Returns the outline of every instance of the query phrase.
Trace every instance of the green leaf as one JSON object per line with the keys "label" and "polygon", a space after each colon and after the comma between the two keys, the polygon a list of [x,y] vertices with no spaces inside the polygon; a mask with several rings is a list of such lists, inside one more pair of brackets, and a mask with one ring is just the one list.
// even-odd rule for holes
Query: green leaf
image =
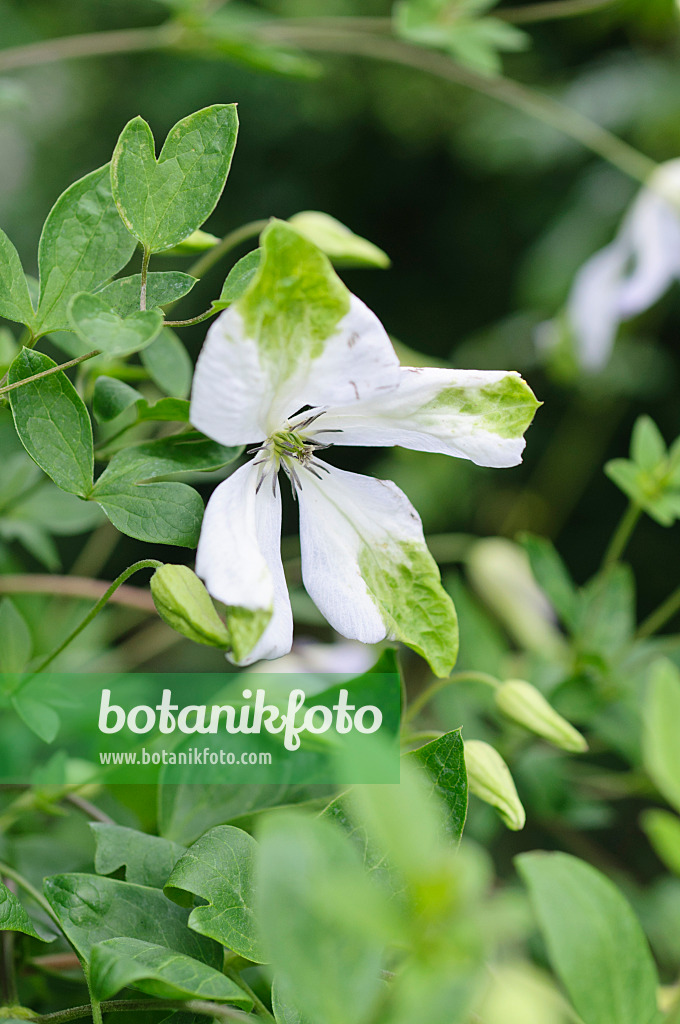
{"label": "green leaf", "polygon": [[193,372],[193,365],[184,346],[176,334],[169,328],[165,327],[154,341],[140,353],[142,363],[160,390],[171,397],[186,398],[189,393]]}
{"label": "green leaf", "polygon": [[680,819],[673,813],[657,808],[652,808],[644,811],[641,817],[641,826],[652,846],[660,859],[672,873],[680,876]]}
{"label": "green leaf", "polygon": [[[197,279],[185,273],[172,271],[148,273],[146,305],[149,310],[177,301],[188,294],[196,283]],[[97,296],[103,300],[107,306],[124,318],[140,310],[141,273],[115,280],[97,292]]]}
{"label": "green leaf", "polygon": [[31,658],[33,646],[30,630],[24,618],[10,598],[5,597],[0,600],[0,672],[7,673],[17,673],[23,671]]}
{"label": "green leaf", "polygon": [[59,198],[50,212],[44,225],[39,245],[40,296],[35,332],[42,335],[54,331],[72,329],[66,313],[70,297],[79,292],[91,292],[118,273],[130,260],[136,244],[121,221],[111,195],[110,170],[108,164],[72,184]]}
{"label": "green leaf", "polygon": [[58,713],[51,705],[43,700],[39,692],[34,695],[29,690],[30,683],[18,693],[11,697],[11,704],[18,717],[38,736],[46,743],[53,742],[59,730],[61,723]]}
{"label": "green leaf", "polygon": [[240,453],[240,449],[223,447],[195,432],[189,432],[125,449],[117,453],[96,482],[90,497],[99,503],[113,524],[122,532],[139,540],[191,547],[195,547],[198,541],[203,513],[203,503],[197,492],[185,483],[173,482],[152,483],[157,478],[180,473],[218,470],[233,461]]}
{"label": "green leaf", "polygon": [[678,741],[678,723],[680,719],[680,672],[670,661],[659,659],[652,666],[643,708],[643,756],[645,767],[657,788],[676,811],[680,812],[680,745]]}
{"label": "green leaf", "polygon": [[168,880],[164,890],[169,898],[185,906],[193,904],[193,896],[198,896],[207,902],[206,906],[194,907],[189,918],[189,927],[200,934],[214,939],[248,959],[257,962],[265,962],[255,914],[254,872],[257,844],[249,834],[233,826],[223,825],[210,830],[197,841],[178,862]]}
{"label": "green leaf", "polygon": [[14,246],[5,233],[0,230],[0,316],[13,321],[21,323],[32,329],[35,322],[35,314],[29,293],[26,279],[19,256]]}
{"label": "green leaf", "polygon": [[136,404],[137,421],[188,422],[190,403],[184,399],[164,398],[150,404],[140,392],[119,379],[101,375],[95,382],[93,401],[93,412],[98,422],[109,422],[131,407]]}
{"label": "green leaf", "polygon": [[240,259],[230,271],[225,281],[218,300],[213,300],[211,307],[212,311],[217,312],[227,308],[234,302],[238,301],[245,294],[252,282],[260,266],[262,257],[262,250],[257,248]]}
{"label": "green leaf", "polygon": [[269,808],[300,803],[323,794],[323,787],[315,786],[276,784],[250,785],[246,786],[226,783],[213,785],[183,784],[161,786],[159,800],[159,826],[163,834],[177,842],[191,843],[213,826],[257,814]]}
{"label": "green leaf", "polygon": [[89,961],[93,946],[110,938],[134,938],[151,943],[159,943],[167,949],[190,956],[219,969],[222,964],[222,950],[217,944],[191,931],[187,926],[187,912],[165,898],[162,892],[158,889],[89,874],[74,873],[51,876],[44,881],[44,892],[70,942],[85,960]]}
{"label": "green leaf", "polygon": [[207,107],[179,121],[170,131],[157,162],[153,135],[149,126],[140,116],[126,124],[115,147],[111,167],[111,179],[114,198],[123,221],[133,235],[151,252],[159,252],[177,245],[203,224],[215,207],[225,185],[236,141],[238,124],[235,104]]}
{"label": "green leaf", "polygon": [[653,471],[665,462],[667,455],[665,441],[654,421],[648,416],[640,416],[636,421],[632,431],[630,452],[631,458],[641,469],[647,472]]}
{"label": "green leaf", "polygon": [[129,355],[146,347],[159,335],[163,325],[163,316],[159,310],[136,311],[123,319],[109,307],[106,301],[98,295],[80,293],[72,298],[68,307],[68,314],[73,330],[84,345],[84,353],[98,348],[104,354],[110,356],[124,356]]}
{"label": "green leaf", "polygon": [[579,649],[608,658],[619,656],[632,639],[636,623],[635,598],[635,582],[630,566],[621,564],[612,567],[596,576],[582,589],[580,610],[575,632]]}
{"label": "green leaf", "polygon": [[124,866],[126,867],[126,878],[128,882],[159,888],[163,887],[176,863],[185,852],[186,848],[169,840],[115,824],[93,823],[90,826],[94,834],[96,844],[95,869],[98,874],[109,874]]}
{"label": "green leaf", "polygon": [[265,820],[259,858],[259,902],[266,927],[265,940],[273,967],[285,992],[294,992],[299,1013],[321,1024],[360,1024],[375,1016],[382,951],[392,920],[385,897],[366,877],[352,843],[333,823],[292,813],[272,816]]}
{"label": "green leaf", "polygon": [[579,608],[579,597],[578,592],[561,557],[548,539],[525,533],[520,539],[521,543],[529,558],[532,572],[536,581],[548,598],[563,622],[568,628],[573,629],[576,624]]}
{"label": "green leaf", "polygon": [[[11,408],[17,433],[28,454],[62,490],[84,497],[91,492],[94,460],[91,422],[85,405],[63,370],[9,392]],[[53,360],[43,354],[24,348],[11,364],[8,383],[12,384],[56,366]]]}
{"label": "green leaf", "polygon": [[131,986],[156,998],[184,1000],[195,998],[229,1003],[247,1010],[252,1008],[252,1000],[231,980],[217,970],[186,955],[170,951],[163,946],[133,938],[113,938],[98,944],[92,948],[90,978],[95,996],[101,1000],[109,999],[126,987]]}
{"label": "green leaf", "polygon": [[100,422],[108,422],[114,419],[132,405],[138,402],[144,402],[143,396],[135,389],[118,379],[103,375],[97,378],[95,384],[92,407],[95,418]]}
{"label": "green leaf", "polygon": [[390,260],[386,253],[369,241],[355,234],[341,222],[324,213],[315,211],[304,211],[289,218],[288,222],[297,230],[322,250],[336,266],[353,267],[369,267],[386,268],[390,266]]}
{"label": "green leaf", "polygon": [[272,1008],[277,1024],[314,1024],[308,1017],[304,1017],[294,1006],[289,992],[285,990],[285,986],[282,982],[280,977],[276,976],[273,981],[271,990]]}
{"label": "green leaf", "polygon": [[0,931],[18,932],[46,942],[36,931],[28,915],[15,895],[5,885],[0,882]]}
{"label": "green leaf", "polygon": [[447,810],[446,823],[447,835],[456,843],[460,842],[467,813],[467,778],[461,729],[457,729],[435,739],[406,755],[406,760],[418,762],[426,771],[433,783],[435,791],[441,799]]}
{"label": "green leaf", "polygon": [[519,871],[528,887],[553,967],[567,990],[577,1012],[586,1024],[648,1024],[657,1018],[656,999],[657,973],[645,936],[630,906],[612,882],[593,867],[568,854],[535,852],[520,855],[516,860]]}

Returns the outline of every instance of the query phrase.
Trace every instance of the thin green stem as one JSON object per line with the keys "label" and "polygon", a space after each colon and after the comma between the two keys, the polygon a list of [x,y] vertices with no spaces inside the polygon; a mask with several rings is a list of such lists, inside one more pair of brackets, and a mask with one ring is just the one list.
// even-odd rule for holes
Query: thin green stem
{"label": "thin green stem", "polygon": [[260,234],[267,224],[268,220],[256,220],[245,224],[224,236],[221,241],[192,264],[187,272],[191,276],[198,278],[203,276],[229,252],[244,242]]}
{"label": "thin green stem", "polygon": [[341,53],[369,58],[411,67],[448,81],[474,90],[543,122],[573,139],[639,182],[646,183],[658,166],[655,162],[583,114],[564,105],[549,96],[502,76],[485,76],[457,63],[448,56],[383,35],[363,34],[357,31],[330,32],[319,29],[300,29],[290,22],[281,21],[264,24],[257,32],[264,41],[286,41],[312,51]]}
{"label": "thin green stem", "polygon": [[224,973],[252,999],[254,1007],[258,1014],[269,1020],[275,1021],[274,1016],[259,997],[238,972],[232,969],[226,969]]}
{"label": "thin green stem", "polygon": [[143,569],[149,568],[158,569],[163,563],[157,560],[151,559],[145,559],[135,563],[122,572],[111,584],[99,600],[81,622],[53,651],[42,660],[34,671],[41,672],[81,633],[106,605],[109,599],[121,585],[135,573]]}
{"label": "thin green stem", "polygon": [[642,513],[642,508],[631,500],[611,539],[602,562],[602,570],[606,569],[617,563],[621,558],[640,518]]}
{"label": "thin green stem", "polygon": [[43,895],[37,890],[17,871],[4,863],[0,863],[0,874],[11,879],[31,897],[45,912],[56,925],[61,929],[60,923],[55,913],[50,905]]}
{"label": "thin green stem", "polygon": [[19,999],[16,979],[15,958],[15,947],[14,943],[15,933],[11,931],[4,931],[0,937],[0,942],[2,950],[2,987],[5,1000],[5,1005],[12,1006],[18,1005]]}
{"label": "thin green stem", "polygon": [[100,354],[100,350],[95,349],[85,354],[18,381],[4,387],[0,388],[0,395],[4,394],[40,379],[61,371],[66,370],[75,366]]}
{"label": "thin green stem", "polygon": [[144,246],[143,252],[141,270],[140,306],[140,311],[145,311],[147,306],[147,282],[149,265],[151,254],[151,250]]}
{"label": "thin green stem", "polygon": [[[100,1007],[104,1013],[115,1012],[131,1013],[140,1012],[155,1012],[160,1010],[183,1011],[226,1021],[251,1022],[253,1018],[227,1005],[213,1003],[202,1000],[192,1000],[185,1002],[172,1000],[149,999],[145,1000],[109,1000],[101,1002]],[[41,1024],[68,1024],[72,1021],[90,1018],[92,1014],[91,1006],[87,1004],[31,1018],[32,1020]]]}
{"label": "thin green stem", "polygon": [[671,593],[671,595],[639,625],[636,636],[640,639],[649,637],[657,632],[680,611],[680,586]]}
{"label": "thin green stem", "polygon": [[403,726],[413,721],[431,699],[444,689],[449,686],[464,682],[475,682],[496,688],[500,685],[500,681],[490,674],[474,671],[464,671],[454,674],[444,679],[439,679],[423,690],[410,704],[403,717]]}
{"label": "thin green stem", "polygon": [[173,321],[169,320],[165,320],[165,326],[190,326],[204,321],[215,315],[220,310],[215,310],[211,308],[205,312],[190,319]]}

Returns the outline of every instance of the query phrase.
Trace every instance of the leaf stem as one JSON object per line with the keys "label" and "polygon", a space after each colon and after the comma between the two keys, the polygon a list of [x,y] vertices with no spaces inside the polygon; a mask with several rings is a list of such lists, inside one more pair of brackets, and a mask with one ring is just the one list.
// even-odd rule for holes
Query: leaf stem
{"label": "leaf stem", "polygon": [[233,230],[223,237],[221,241],[192,264],[187,271],[189,275],[198,278],[204,276],[222,257],[245,241],[258,235],[267,226],[268,220],[262,219],[247,223]]}
{"label": "leaf stem", "polygon": [[[101,1002],[100,1007],[104,1013],[113,1012],[133,1013],[143,1011],[153,1012],[161,1010],[183,1011],[226,1021],[251,1022],[252,1017],[226,1005],[200,1000],[193,1000],[185,1002],[169,1000],[146,999],[148,1000],[109,1000]],[[68,1024],[72,1021],[92,1017],[91,1005],[87,1004],[31,1018],[41,1024]]]}
{"label": "leaf stem", "polygon": [[[66,596],[76,599],[88,599],[99,600],[110,588],[110,584],[106,581],[97,580],[84,577],[50,575],[46,574],[14,575],[0,575],[0,594],[31,593]],[[155,607],[150,594],[136,587],[122,585],[109,597],[110,603],[149,613],[155,613]]]}
{"label": "leaf stem", "polygon": [[60,923],[54,911],[49,903],[41,893],[37,890],[18,872],[5,863],[0,863],[0,874],[11,879],[29,895],[45,912],[56,925],[61,929]]}
{"label": "leaf stem", "polygon": [[205,312],[190,319],[173,321],[169,320],[164,321],[164,326],[188,326],[200,323],[215,315],[220,310],[214,310],[211,308]]}
{"label": "leaf stem", "polygon": [[652,636],[680,611],[680,586],[672,592],[670,596],[641,623],[636,634],[638,640]]}
{"label": "leaf stem", "polygon": [[224,973],[252,999],[254,1007],[258,1014],[270,1020],[275,1021],[275,1017],[253,990],[237,971],[227,968]]}
{"label": "leaf stem", "polygon": [[95,349],[83,355],[79,356],[64,363],[60,364],[11,384],[0,388],[0,396],[25,385],[58,372],[66,370],[94,357],[101,354],[100,350]]}
{"label": "leaf stem", "polygon": [[602,564],[603,570],[611,567],[620,560],[633,533],[642,513],[642,508],[634,502],[630,502],[613,535],[605,553]]}
{"label": "leaf stem", "polygon": [[344,53],[411,67],[453,83],[469,88],[516,109],[548,125],[570,137],[637,181],[645,183],[658,166],[654,161],[583,114],[542,93],[502,76],[485,76],[459,64],[445,54],[432,51],[387,36],[349,31],[330,32],[323,29],[300,29],[292,22],[281,21],[264,24],[257,32],[263,41],[286,41],[312,51]]}
{"label": "leaf stem", "polygon": [[496,688],[500,685],[500,681],[490,674],[476,671],[461,671],[452,675],[447,678],[438,680],[427,687],[411,702],[403,717],[402,724],[405,725],[413,721],[431,699],[438,693],[449,686],[464,682],[476,682]]}
{"label": "leaf stem", "polygon": [[141,270],[140,308],[141,311],[145,311],[147,306],[147,282],[149,265],[151,254],[149,247],[144,247],[143,252]]}
{"label": "leaf stem", "polygon": [[117,588],[135,573],[146,568],[158,569],[163,563],[154,559],[145,559],[137,562],[125,569],[110,585],[91,610],[80,623],[56,648],[39,663],[34,672],[41,672],[82,632],[104,607]]}

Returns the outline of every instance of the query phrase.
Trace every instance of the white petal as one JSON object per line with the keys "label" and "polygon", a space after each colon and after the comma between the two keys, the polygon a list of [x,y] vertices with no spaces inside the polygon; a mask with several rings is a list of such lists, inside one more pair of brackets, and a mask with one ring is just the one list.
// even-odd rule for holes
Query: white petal
{"label": "white petal", "polygon": [[197,363],[192,390],[190,421],[199,430],[224,445],[254,443],[283,428],[287,419],[304,407],[354,403],[396,383],[399,366],[398,358],[384,328],[376,316],[357,297],[351,296],[349,311],[340,321],[331,336],[318,344],[318,351],[311,345],[301,350],[299,361],[288,361],[289,374],[283,373],[281,360],[259,347],[256,339],[247,337],[243,317],[236,306],[231,307],[217,319],[210,329]]}
{"label": "white petal", "polygon": [[256,342],[245,336],[243,319],[233,306],[218,317],[209,330],[197,362],[193,380],[189,422],[208,436],[226,446],[253,443],[263,440],[267,436],[265,427],[272,386],[270,376],[261,365]]}
{"label": "white petal", "polygon": [[228,606],[256,611],[273,609],[272,617],[256,645],[242,664],[250,664],[255,660],[277,658],[288,652],[292,643],[292,613],[282,565],[280,547],[281,521],[281,499],[278,484],[274,494],[270,476],[256,494],[259,469],[251,462],[240,468],[216,488],[207,505],[197,552],[196,571],[213,597]]}
{"label": "white petal", "polygon": [[663,295],[680,271],[680,218],[677,209],[660,196],[645,188],[640,194],[623,229],[635,256],[635,265],[622,282],[618,300],[621,319],[627,319],[649,308]]}
{"label": "white petal", "polygon": [[618,240],[591,256],[581,268],[575,277],[567,308],[569,319],[576,336],[577,347],[581,365],[588,370],[599,370],[608,360],[622,316],[620,310],[620,294],[625,267],[630,257],[630,251],[625,240]]}
{"label": "white petal", "polygon": [[457,650],[457,631],[454,607],[441,587],[438,570],[425,544],[421,520],[405,494],[393,483],[328,467],[319,479],[303,468],[300,473],[302,486],[299,495],[302,574],[306,590],[329,623],[343,636],[373,644],[387,637],[402,640],[429,660],[438,675],[451,670]]}
{"label": "white petal", "polygon": [[[433,369],[429,368],[400,368],[398,387],[386,389],[351,407],[331,408],[317,423],[315,432],[320,440],[345,445],[384,446],[397,445],[422,451],[437,452],[470,459],[479,465],[501,467],[515,465],[520,462],[525,443],[522,435],[531,421],[538,404],[529,388],[516,372]],[[341,429],[341,434],[324,433]]]}
{"label": "white petal", "polygon": [[334,333],[323,342],[323,347],[315,358],[300,362],[291,377],[281,385],[273,403],[271,412],[272,424],[278,424],[305,406],[351,406],[398,385],[399,361],[391,342],[380,320],[353,294],[350,298],[350,310],[340,321]]}

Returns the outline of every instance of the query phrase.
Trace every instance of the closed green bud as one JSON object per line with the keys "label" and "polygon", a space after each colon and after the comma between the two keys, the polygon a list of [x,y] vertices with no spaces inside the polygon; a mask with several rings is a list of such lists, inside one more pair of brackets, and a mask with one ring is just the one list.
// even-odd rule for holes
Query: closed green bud
{"label": "closed green bud", "polygon": [[527,682],[520,680],[509,680],[501,685],[495,692],[495,698],[498,708],[509,718],[558,747],[576,753],[581,753],[588,749],[586,740],[569,722],[556,712],[537,689]]}
{"label": "closed green bud", "polygon": [[150,583],[151,591],[156,608],[161,618],[176,631],[195,642],[224,650],[230,647],[230,634],[219,616],[205,587],[193,571],[184,565],[165,564],[155,571]]}
{"label": "closed green bud", "polygon": [[292,216],[289,220],[290,225],[325,253],[335,264],[343,266],[387,268],[390,264],[390,260],[386,253],[369,241],[355,234],[343,224],[327,214],[314,211],[305,211]]}
{"label": "closed green bud", "polygon": [[464,749],[469,791],[495,808],[508,828],[512,830],[519,830],[523,828],[526,820],[526,815],[517,793],[510,771],[500,754],[491,746],[485,742],[477,740],[465,741]]}
{"label": "closed green bud", "polygon": [[210,233],[200,230],[196,230],[181,242],[175,246],[163,252],[163,256],[188,256],[208,250],[212,248],[220,242],[220,238]]}

